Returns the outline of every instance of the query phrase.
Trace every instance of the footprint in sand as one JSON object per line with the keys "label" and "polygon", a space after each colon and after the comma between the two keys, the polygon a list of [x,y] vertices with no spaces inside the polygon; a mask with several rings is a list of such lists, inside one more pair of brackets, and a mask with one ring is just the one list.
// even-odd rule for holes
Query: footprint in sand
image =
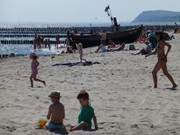
{"label": "footprint in sand", "polygon": [[49,101],[45,101],[42,103],[46,104],[50,104],[50,102]]}
{"label": "footprint in sand", "polygon": [[6,107],[4,106],[0,106],[0,109],[4,109]]}
{"label": "footprint in sand", "polygon": [[139,128],[138,124],[134,124],[130,126],[132,127],[130,128]]}
{"label": "footprint in sand", "polygon": [[37,86],[37,88],[44,88],[41,86]]}
{"label": "footprint in sand", "polygon": [[3,89],[4,91],[5,87],[0,87],[0,89]]}
{"label": "footprint in sand", "polygon": [[41,97],[35,96],[36,99],[39,99]]}
{"label": "footprint in sand", "polygon": [[13,132],[17,129],[14,127],[7,126],[1,125],[0,125],[0,129],[1,129],[5,130],[9,132]]}

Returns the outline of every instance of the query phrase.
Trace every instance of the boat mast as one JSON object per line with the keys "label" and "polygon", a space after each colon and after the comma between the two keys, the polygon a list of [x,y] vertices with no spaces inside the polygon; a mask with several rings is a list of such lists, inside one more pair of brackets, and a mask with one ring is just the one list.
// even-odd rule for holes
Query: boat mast
{"label": "boat mast", "polygon": [[109,4],[105,9],[106,14],[107,12],[108,18],[109,16],[112,24],[113,31],[119,31],[119,26],[117,20],[117,18],[115,17],[113,17],[111,10]]}

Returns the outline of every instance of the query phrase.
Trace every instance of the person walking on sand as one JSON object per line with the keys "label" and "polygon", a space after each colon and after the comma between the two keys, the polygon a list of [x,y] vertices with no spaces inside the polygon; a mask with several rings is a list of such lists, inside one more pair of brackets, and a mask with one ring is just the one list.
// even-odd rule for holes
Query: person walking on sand
{"label": "person walking on sand", "polygon": [[35,53],[31,53],[30,58],[32,61],[31,65],[31,69],[32,73],[30,77],[31,87],[35,86],[33,84],[33,80],[36,81],[43,83],[45,86],[46,84],[46,82],[42,80],[38,79],[37,78],[38,70],[39,62],[37,61],[38,57]]}
{"label": "person walking on sand", "polygon": [[[171,49],[171,45],[164,40],[164,36],[163,32],[157,32],[156,34],[158,42],[158,45],[155,51],[150,54],[146,55],[146,57],[151,56],[149,55],[157,54],[158,60],[158,61],[154,68],[152,72],[153,76],[154,86],[154,88],[157,88],[157,74],[160,69],[162,69],[164,74],[165,74],[165,76],[169,79],[173,86],[172,85],[172,89],[174,89],[178,86],[177,85],[174,80],[172,76],[170,74],[167,69],[167,57],[169,53],[169,52]],[[167,52],[165,52],[165,47],[169,48],[168,49]]]}

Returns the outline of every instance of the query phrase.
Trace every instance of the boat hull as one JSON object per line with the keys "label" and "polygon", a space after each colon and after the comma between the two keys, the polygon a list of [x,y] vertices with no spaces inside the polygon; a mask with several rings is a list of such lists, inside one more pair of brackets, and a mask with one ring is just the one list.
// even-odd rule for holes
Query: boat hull
{"label": "boat hull", "polygon": [[[107,41],[111,40],[116,43],[118,44],[119,43],[127,43],[125,44],[136,42],[140,35],[142,31],[142,27],[137,27],[139,28],[130,29],[128,30],[115,32],[111,33],[107,33],[107,37],[105,38],[107,38],[106,42],[109,42]],[[85,35],[72,35],[72,39],[74,43],[80,43],[80,42],[82,43],[84,48],[92,47],[97,46],[99,46],[101,43],[101,36],[99,35],[95,35],[87,34]]]}

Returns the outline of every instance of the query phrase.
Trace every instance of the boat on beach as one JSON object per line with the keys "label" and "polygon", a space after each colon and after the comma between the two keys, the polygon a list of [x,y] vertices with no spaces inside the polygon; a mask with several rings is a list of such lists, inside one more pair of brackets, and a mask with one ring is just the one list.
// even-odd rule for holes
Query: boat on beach
{"label": "boat on beach", "polygon": [[180,32],[180,28],[176,28],[174,31],[175,34],[179,34]]}
{"label": "boat on beach", "polygon": [[[106,42],[108,43],[109,40],[111,40],[115,43],[117,44],[122,43],[127,43],[125,44],[136,42],[139,37],[140,36],[143,29],[142,25],[141,27],[134,28],[126,30],[114,32],[110,32],[106,33],[107,37],[106,35]],[[97,46],[99,46],[101,43],[101,38],[100,34],[89,34],[83,35],[85,34],[80,34],[78,35],[72,35],[71,37],[74,43],[80,43],[80,42],[82,43],[84,48],[92,47]]]}
{"label": "boat on beach", "polygon": [[[121,43],[125,43],[126,44],[136,42],[140,35],[141,35],[143,28],[143,26],[136,27],[131,29],[123,30],[121,29],[119,23],[118,25],[117,18],[115,17],[113,17],[109,4],[105,9],[105,11],[110,18],[112,25],[112,32],[104,32],[106,35],[106,43],[110,42],[108,41],[110,40],[117,44]],[[92,34],[86,35],[82,34],[76,35],[72,35],[71,37],[74,43],[82,43],[84,48],[96,46],[99,46],[101,43],[101,35],[100,33],[98,34]]]}

